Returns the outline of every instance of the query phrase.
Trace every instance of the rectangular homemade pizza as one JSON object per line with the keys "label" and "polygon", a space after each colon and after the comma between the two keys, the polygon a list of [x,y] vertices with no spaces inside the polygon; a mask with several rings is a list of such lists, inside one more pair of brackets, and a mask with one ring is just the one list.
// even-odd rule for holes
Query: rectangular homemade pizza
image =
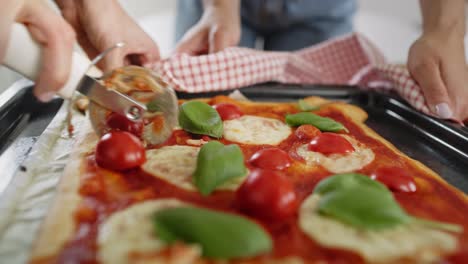
{"label": "rectangular homemade pizza", "polygon": [[[468,263],[468,200],[466,195],[448,184],[423,164],[408,157],[365,125],[367,114],[357,106],[313,97],[290,103],[265,103],[236,100],[223,95],[207,99],[180,101],[179,124],[165,142],[151,145],[139,139],[142,124],[133,124],[114,118],[114,129],[100,139],[89,127],[80,127],[81,136],[61,180],[55,200],[45,219],[32,251],[30,263],[100,263],[104,264],[145,263],[381,263]],[[159,127],[153,122],[152,129]]]}

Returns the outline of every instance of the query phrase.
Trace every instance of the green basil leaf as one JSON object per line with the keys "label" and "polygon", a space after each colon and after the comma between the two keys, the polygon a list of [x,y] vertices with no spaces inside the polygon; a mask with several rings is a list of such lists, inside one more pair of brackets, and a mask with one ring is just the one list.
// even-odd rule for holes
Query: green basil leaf
{"label": "green basil leaf", "polygon": [[231,179],[243,176],[248,172],[245,166],[243,154],[239,146],[233,144],[226,146],[217,141],[210,141],[202,146],[197,157],[197,164],[196,169],[193,175],[194,183],[202,195],[208,195],[218,186],[223,184]]}
{"label": "green basil leaf", "polygon": [[341,131],[346,129],[342,124],[330,118],[320,116],[312,113],[306,112],[302,112],[300,113],[286,115],[286,123],[290,126],[298,126],[306,124],[312,125],[316,127],[321,131],[336,132]]}
{"label": "green basil leaf", "polygon": [[184,103],[180,106],[179,117],[179,125],[185,130],[192,133],[197,134],[208,135],[217,138],[221,138],[223,133],[223,124],[221,119],[217,111],[209,105],[205,103],[198,101],[190,101]]}
{"label": "green basil leaf", "polygon": [[389,195],[378,188],[371,188],[364,186],[354,186],[345,188],[338,190],[329,192],[322,196],[318,205],[318,212],[325,215],[358,228],[377,230],[389,228],[409,222],[411,219],[393,198],[391,194]]}
{"label": "green basil leaf", "polygon": [[356,173],[346,173],[331,176],[319,182],[314,189],[314,194],[322,195],[318,205],[318,212],[322,214],[359,228],[377,230],[389,228],[410,222],[430,228],[438,229],[450,232],[462,232],[463,228],[459,225],[423,219],[410,216],[402,209],[386,186],[364,175]]}
{"label": "green basil leaf", "polygon": [[201,208],[191,207],[179,207],[158,211],[154,216],[154,225],[155,231],[160,239],[170,244],[178,239],[188,243],[195,243],[200,245],[202,249],[202,253],[205,257],[222,259],[227,258],[250,257],[271,251],[272,249],[272,242],[270,237],[262,227],[244,217]]}
{"label": "green basil leaf", "polygon": [[298,100],[298,108],[302,111],[312,111],[317,110],[321,107],[311,105],[304,100],[303,99],[299,99],[301,100]]}
{"label": "green basil leaf", "polygon": [[345,173],[341,174],[337,174],[326,178],[320,181],[315,187],[313,192],[317,194],[323,195],[327,193],[335,191],[339,191],[346,188],[358,187],[363,186],[380,190],[386,194],[390,194],[386,186],[377,181],[375,181],[364,175],[357,173]]}

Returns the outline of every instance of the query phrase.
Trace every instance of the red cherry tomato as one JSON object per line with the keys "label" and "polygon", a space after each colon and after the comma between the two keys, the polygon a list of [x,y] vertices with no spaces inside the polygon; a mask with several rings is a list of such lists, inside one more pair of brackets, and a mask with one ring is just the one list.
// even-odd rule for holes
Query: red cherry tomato
{"label": "red cherry tomato", "polygon": [[114,112],[107,116],[106,123],[108,127],[114,130],[126,131],[131,133],[139,137],[142,135],[143,129],[143,122],[140,121],[136,122],[130,120],[124,116],[120,114]]}
{"label": "red cherry tomato", "polygon": [[288,154],[284,151],[278,148],[266,148],[258,151],[253,154],[249,160],[249,163],[256,167],[265,169],[280,170],[287,168],[291,165],[291,160]]}
{"label": "red cherry tomato", "polygon": [[333,154],[343,154],[352,152],[355,150],[351,143],[343,137],[337,134],[333,133],[322,133],[312,139],[307,148],[312,151],[319,152],[326,155]]}
{"label": "red cherry tomato", "polygon": [[384,184],[391,190],[397,192],[414,192],[417,190],[416,185],[414,180],[406,171],[401,168],[397,167],[380,167],[371,175],[371,179],[376,180]]}
{"label": "red cherry tomato", "polygon": [[239,107],[233,104],[227,103],[220,103],[213,106],[213,107],[219,114],[222,120],[229,120],[241,117],[243,114]]}
{"label": "red cherry tomato", "polygon": [[123,131],[112,131],[102,136],[96,147],[95,155],[96,161],[98,165],[104,168],[120,171],[137,167],[143,164],[146,160],[144,147],[139,139],[131,133]]}
{"label": "red cherry tomato", "polygon": [[291,216],[296,213],[298,205],[298,200],[294,190],[293,186],[289,180],[279,172],[271,170],[254,169],[250,173],[248,177],[238,190],[236,193],[236,198],[242,210],[252,215],[268,219],[283,219]]}
{"label": "red cherry tomato", "polygon": [[303,140],[308,140],[312,139],[322,133],[321,132],[318,128],[317,128],[311,125],[305,124],[307,125],[302,125],[297,128],[295,132],[296,137]]}

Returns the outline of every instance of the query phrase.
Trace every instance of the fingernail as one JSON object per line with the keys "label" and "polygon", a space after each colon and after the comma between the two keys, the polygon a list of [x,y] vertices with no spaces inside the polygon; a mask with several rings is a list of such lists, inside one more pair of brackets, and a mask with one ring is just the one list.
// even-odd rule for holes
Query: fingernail
{"label": "fingernail", "polygon": [[435,112],[440,118],[445,119],[451,118],[453,114],[448,104],[446,103],[440,103],[435,106]]}
{"label": "fingernail", "polygon": [[55,93],[53,92],[47,92],[45,93],[39,94],[38,97],[39,101],[44,102],[49,102],[55,95]]}

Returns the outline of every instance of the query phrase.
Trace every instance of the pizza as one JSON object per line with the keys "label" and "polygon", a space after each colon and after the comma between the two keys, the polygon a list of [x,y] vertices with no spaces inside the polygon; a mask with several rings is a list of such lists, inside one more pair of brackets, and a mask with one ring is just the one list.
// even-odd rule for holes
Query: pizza
{"label": "pizza", "polygon": [[30,263],[188,263],[443,263],[468,263],[468,201],[466,195],[450,185],[421,163],[408,157],[364,124],[368,114],[357,106],[310,96],[297,102],[279,103],[243,101],[224,96],[210,98],[180,101],[179,126],[174,129],[169,139],[160,144],[147,144],[138,138],[144,124],[136,124],[110,116],[117,128],[99,139],[88,126],[80,128],[82,133],[60,182],[55,200],[43,223],[32,251]]}

